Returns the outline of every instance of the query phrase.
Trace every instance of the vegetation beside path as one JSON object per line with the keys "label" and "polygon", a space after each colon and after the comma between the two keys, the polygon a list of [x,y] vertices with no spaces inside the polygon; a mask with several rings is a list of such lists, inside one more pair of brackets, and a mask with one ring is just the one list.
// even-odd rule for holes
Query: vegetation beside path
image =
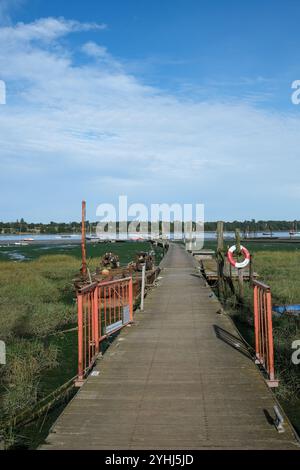
{"label": "vegetation beside path", "polygon": [[[262,244],[244,241],[244,243],[250,251],[253,257],[253,270],[259,274],[259,279],[271,287],[273,305],[300,304],[300,254],[299,245],[268,243]],[[276,374],[280,381],[279,387],[274,392],[283,405],[295,427],[300,432],[300,365],[292,363],[292,344],[294,340],[300,340],[300,317],[284,315],[280,317],[273,316],[274,353]],[[253,290],[248,282],[244,284],[244,304],[240,305],[235,297],[230,297],[226,302],[226,308],[231,314],[238,328],[247,341],[254,347],[253,302]],[[215,249],[215,242],[208,242],[205,247]]]}
{"label": "vegetation beside path", "polygon": [[[2,423],[13,418],[24,410],[28,409],[41,399],[73,376],[76,369],[76,342],[71,338],[61,337],[61,331],[76,325],[77,318],[75,292],[73,286],[73,280],[78,273],[81,265],[81,253],[79,245],[69,246],[36,246],[4,247],[0,248],[0,339],[5,341],[7,349],[7,364],[1,367],[0,384],[0,432]],[[148,251],[152,248],[149,243],[133,243],[88,245],[88,266],[93,271],[99,263],[100,258],[106,251],[113,251],[118,254],[123,265],[132,260],[138,251]],[[23,261],[12,261],[11,253],[18,254]],[[15,437],[12,429],[11,435],[7,439],[8,445],[12,445]],[[156,259],[160,261],[161,253],[158,248]],[[71,357],[66,357],[66,350]]]}

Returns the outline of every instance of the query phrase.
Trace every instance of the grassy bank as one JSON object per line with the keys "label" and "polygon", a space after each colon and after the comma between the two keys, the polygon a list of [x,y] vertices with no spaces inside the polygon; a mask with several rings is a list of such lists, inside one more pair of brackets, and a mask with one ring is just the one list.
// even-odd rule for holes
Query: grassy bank
{"label": "grassy bank", "polygon": [[29,263],[2,262],[0,266],[0,325],[1,337],[6,340],[17,337],[39,337],[44,336],[68,323],[74,321],[74,294],[72,280],[80,266],[76,258],[65,255],[47,255]]}
{"label": "grassy bank", "polygon": [[[47,344],[45,339],[49,334],[62,329],[67,325],[76,322],[76,313],[72,280],[80,266],[76,258],[65,255],[46,255],[28,263],[5,261],[0,263],[0,329],[1,339],[6,342],[7,350],[7,365],[2,367],[1,382],[0,411],[4,421],[10,420],[24,410],[29,409],[39,400],[43,397],[44,391],[41,385],[41,378],[46,371],[58,366],[59,351],[55,344]],[[6,446],[12,445],[16,437],[12,428],[6,431]]]}
{"label": "grassy bank", "polygon": [[[71,342],[59,332],[76,323],[76,306],[73,279],[78,274],[81,264],[80,246],[44,246],[5,247],[0,249],[0,339],[6,341],[7,351],[7,366],[1,366],[0,391],[0,413],[2,422],[9,420],[34,404],[73,376],[76,369],[76,342],[72,336]],[[100,258],[106,251],[113,251],[118,254],[123,265],[132,260],[138,251],[149,251],[150,247],[148,243],[126,243],[118,245],[105,244],[88,246],[88,266],[93,271],[99,263]],[[12,445],[16,436],[13,431],[6,436],[7,446]],[[161,257],[161,251],[157,250],[157,262]],[[14,261],[16,253],[21,261]],[[72,356],[72,363],[65,365]]]}
{"label": "grassy bank", "polygon": [[272,293],[273,303],[286,304],[300,303],[300,251],[293,250],[295,251],[261,251],[254,254],[254,266],[256,271],[265,279],[272,289]]}
{"label": "grassy bank", "polygon": [[[261,280],[271,287],[273,305],[300,304],[300,253],[298,245],[284,244],[273,244],[265,242],[265,244],[245,243],[253,257],[254,271],[258,273]],[[279,318],[273,317],[274,350],[276,374],[280,381],[279,387],[274,390],[278,399],[280,400],[294,425],[300,433],[300,366],[293,364],[291,360],[292,352],[291,346],[293,341],[300,338],[300,318],[285,316]],[[226,307],[231,314],[238,328],[249,343],[254,347],[253,304],[253,291],[247,282],[245,288],[245,300],[243,306],[239,305],[234,297],[229,298],[226,303]],[[215,242],[210,242],[209,247],[215,249]]]}
{"label": "grassy bank", "polygon": [[[271,288],[273,305],[300,304],[300,251],[280,251],[262,251],[254,254],[254,267],[261,277]],[[279,387],[276,391],[277,396],[282,399],[293,403],[300,400],[300,369],[299,365],[294,365],[291,360],[292,351],[291,346],[294,340],[300,339],[300,318],[292,317],[286,315],[279,318],[273,317],[273,325],[275,356],[276,369],[281,383]],[[252,304],[252,293],[248,288],[249,304]]]}

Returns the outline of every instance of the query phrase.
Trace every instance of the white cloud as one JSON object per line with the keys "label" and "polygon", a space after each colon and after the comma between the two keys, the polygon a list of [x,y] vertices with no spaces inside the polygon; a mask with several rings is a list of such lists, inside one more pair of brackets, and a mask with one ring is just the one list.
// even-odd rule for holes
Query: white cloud
{"label": "white cloud", "polygon": [[82,48],[83,51],[88,55],[92,57],[97,57],[95,58],[101,57],[99,58],[107,57],[109,56],[107,50],[107,48],[103,46],[101,46],[91,41],[89,42],[84,44]]}
{"label": "white cloud", "polygon": [[101,62],[106,65],[107,70],[123,71],[123,67],[120,62],[113,58],[111,54],[108,52],[106,47],[100,45],[95,43],[96,42],[89,41],[82,46],[82,51],[88,56],[94,59],[98,62],[98,66]]}
{"label": "white cloud", "polygon": [[[250,102],[212,102],[180,98],[146,85],[127,72],[124,66],[107,51],[106,47],[94,42],[84,43],[79,52],[84,52],[89,60],[79,65],[73,59],[76,50],[67,49],[59,40],[63,35],[92,29],[101,30],[104,25],[84,24],[59,18],[45,18],[32,23],[0,28],[0,78],[7,82],[7,105],[0,108],[0,181],[3,193],[11,202],[15,211],[22,210],[22,215],[32,219],[32,213],[26,215],[24,207],[35,205],[47,207],[47,214],[43,219],[57,218],[59,202],[68,199],[68,207],[75,218],[75,204],[83,196],[95,203],[110,199],[125,192],[136,201],[147,202],[206,202],[208,218],[225,217],[250,217],[265,211],[265,216],[283,216],[284,204],[289,205],[288,211],[292,212],[291,204],[298,182],[300,152],[298,148],[300,121],[297,115],[291,116],[255,108]],[[286,192],[278,197],[278,186],[285,180]],[[2,203],[2,214],[9,213]],[[31,200],[38,192],[38,199]],[[54,205],[48,207],[50,199]]]}

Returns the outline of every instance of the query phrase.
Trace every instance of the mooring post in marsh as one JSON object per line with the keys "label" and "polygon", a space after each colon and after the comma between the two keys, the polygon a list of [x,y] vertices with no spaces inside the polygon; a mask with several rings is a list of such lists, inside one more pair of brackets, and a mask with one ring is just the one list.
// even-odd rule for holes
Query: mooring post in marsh
{"label": "mooring post in marsh", "polygon": [[222,221],[218,221],[217,226],[217,252],[216,254],[218,274],[218,293],[220,298],[224,298],[225,293],[224,284],[224,264],[225,260],[224,255],[224,224]]}
{"label": "mooring post in marsh", "polygon": [[[242,268],[238,268],[238,273],[239,293],[239,303],[242,305],[244,301],[244,287],[243,270]],[[241,252],[240,232],[239,228],[235,230],[236,248],[236,252],[237,256],[240,256]]]}
{"label": "mooring post in marsh", "polygon": [[253,284],[254,277],[253,264],[253,254],[250,254],[249,272],[249,283],[251,287]]}

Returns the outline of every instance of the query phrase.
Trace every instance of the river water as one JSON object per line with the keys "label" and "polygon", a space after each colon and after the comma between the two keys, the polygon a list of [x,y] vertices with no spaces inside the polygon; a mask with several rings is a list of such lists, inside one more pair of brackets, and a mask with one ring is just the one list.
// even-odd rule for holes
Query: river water
{"label": "river water", "polygon": [[[25,240],[43,242],[53,241],[62,242],[78,242],[82,239],[80,234],[53,234],[23,235],[6,235],[0,234],[0,243],[6,241],[19,242]],[[129,233],[120,233],[117,238],[120,240],[135,240],[139,238],[146,240],[150,238],[149,234],[140,232],[136,233],[131,232]],[[300,239],[300,236],[293,236],[291,237],[288,231],[280,231],[276,232],[272,232],[272,237],[282,239],[287,238]],[[164,238],[172,240],[176,239],[177,240],[183,239],[183,234],[178,232],[173,233],[165,233]],[[263,232],[250,233],[249,237],[254,238],[264,238],[268,239],[270,235]],[[216,232],[212,231],[206,231],[204,234],[204,240],[212,240],[216,239]],[[228,232],[224,232],[224,239],[235,239],[235,232]],[[107,233],[100,238],[111,240],[115,240],[116,238],[114,234]]]}

